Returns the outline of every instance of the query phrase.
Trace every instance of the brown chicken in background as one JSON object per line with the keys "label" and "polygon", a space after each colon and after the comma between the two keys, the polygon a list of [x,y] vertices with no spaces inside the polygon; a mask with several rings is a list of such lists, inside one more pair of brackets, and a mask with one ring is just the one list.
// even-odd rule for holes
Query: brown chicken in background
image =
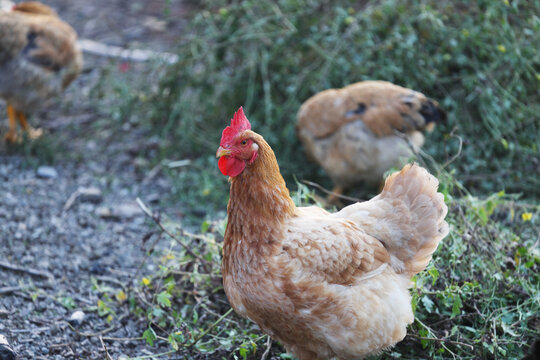
{"label": "brown chicken in background", "polygon": [[330,89],[319,93],[308,99],[301,107],[297,116],[297,133],[306,150],[307,155],[321,166],[331,178],[335,186],[333,190],[334,194],[341,194],[351,186],[362,181],[370,185],[382,183],[384,173],[393,167],[401,167],[413,154],[411,146],[417,151],[424,143],[423,130],[432,130],[436,123],[446,120],[446,115],[436,101],[429,99],[421,93],[383,81],[364,81],[339,89]]}
{"label": "brown chicken in background", "polygon": [[221,172],[230,178],[230,198],[228,206],[228,223],[224,237],[222,270],[225,293],[235,311],[257,323],[263,331],[281,342],[288,351],[300,359],[357,359],[389,347],[402,340],[406,334],[406,326],[414,320],[409,291],[412,276],[425,268],[442,238],[448,234],[448,225],[444,220],[447,210],[442,194],[437,192],[438,181],[423,168],[410,164],[388,178],[381,194],[366,202],[353,204],[333,214],[318,207],[296,207],[290,196],[273,151],[262,136],[250,130],[251,126],[241,107],[223,133],[217,155]]}
{"label": "brown chicken in background", "polygon": [[61,93],[65,87],[77,77],[82,67],[82,54],[76,44],[76,33],[67,23],[63,22],[51,8],[38,2],[22,2],[9,9],[0,10],[0,95],[7,103],[7,110],[9,121],[9,130],[5,137],[6,141],[13,142],[20,140],[16,130],[17,121],[23,130],[27,132],[30,138],[35,138],[41,136],[41,130],[32,129],[28,123],[26,117],[27,112],[33,111],[48,99]]}

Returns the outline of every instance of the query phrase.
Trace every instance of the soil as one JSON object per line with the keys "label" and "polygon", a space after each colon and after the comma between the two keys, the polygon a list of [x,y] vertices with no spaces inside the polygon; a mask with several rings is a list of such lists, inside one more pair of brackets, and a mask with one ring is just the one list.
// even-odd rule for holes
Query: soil
{"label": "soil", "polygon": [[[132,317],[127,310],[112,317],[99,316],[96,307],[100,296],[99,285],[120,290],[133,282],[152,266],[151,261],[142,266],[146,255],[143,238],[153,227],[135,202],[138,196],[150,207],[173,213],[177,210],[173,204],[164,209],[162,199],[168,196],[171,186],[167,177],[149,165],[157,157],[156,140],[145,133],[127,125],[120,128],[107,124],[108,120],[89,98],[89,93],[100,80],[103,68],[110,66],[112,60],[85,54],[85,70],[60,99],[56,99],[31,117],[31,123],[46,130],[43,137],[34,144],[11,146],[0,143],[0,275],[0,335],[4,335],[20,359],[98,359],[143,356],[169,350],[165,345],[149,348],[139,338],[147,326],[145,319]],[[91,1],[51,0],[46,2],[77,30],[79,37],[117,46],[173,52],[175,44],[182,35],[193,8],[192,4],[177,0],[167,1],[97,0]],[[82,321],[70,320],[74,312],[82,310],[85,316]],[[57,177],[41,177],[48,171],[42,166],[52,166]],[[6,133],[7,121],[1,120],[0,135]],[[134,72],[145,66],[140,64],[131,68]],[[4,114],[4,105],[0,103],[0,112]]]}

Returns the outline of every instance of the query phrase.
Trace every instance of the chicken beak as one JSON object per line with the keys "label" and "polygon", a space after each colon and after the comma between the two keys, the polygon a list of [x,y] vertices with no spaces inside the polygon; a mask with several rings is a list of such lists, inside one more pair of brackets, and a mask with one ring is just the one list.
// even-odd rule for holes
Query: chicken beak
{"label": "chicken beak", "polygon": [[435,122],[431,122],[427,124],[425,128],[427,132],[431,132],[430,133],[434,130],[435,126]]}
{"label": "chicken beak", "polygon": [[220,146],[217,151],[216,153],[216,157],[219,158],[221,158],[223,156],[229,156],[232,152],[231,150],[227,149],[224,148]]}

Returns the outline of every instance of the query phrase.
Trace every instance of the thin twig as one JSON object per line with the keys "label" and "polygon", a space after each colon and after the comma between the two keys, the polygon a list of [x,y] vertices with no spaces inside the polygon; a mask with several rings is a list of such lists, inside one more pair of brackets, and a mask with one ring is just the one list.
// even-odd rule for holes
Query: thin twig
{"label": "thin twig", "polygon": [[169,273],[180,275],[193,276],[191,275],[204,276],[210,277],[216,279],[221,279],[222,276],[217,274],[199,273],[190,272],[178,270],[173,270],[175,269],[171,270],[170,269]]}
{"label": "thin twig", "polygon": [[[159,233],[159,236],[157,236],[146,253],[147,253],[139,265],[136,271],[132,275],[128,283],[132,283],[133,279],[137,278],[141,270],[149,257],[153,252],[155,247],[161,238],[161,233]],[[143,241],[143,247],[144,245],[144,239]],[[151,236],[154,234],[150,235]]]}
{"label": "thin twig", "polygon": [[79,196],[80,194],[79,190],[77,189],[76,191],[72,193],[64,205],[63,209],[63,213],[67,212],[75,202]]}
{"label": "thin twig", "polygon": [[[69,327],[79,335],[81,336],[90,337],[100,337],[105,334],[115,330],[118,327],[112,326],[98,332],[92,333],[88,333],[82,332],[77,329],[74,327],[68,322],[64,321]],[[116,319],[120,323],[124,318],[128,316],[128,313],[126,312]]]}
{"label": "thin twig", "polygon": [[459,142],[458,149],[458,151],[447,161],[442,165],[442,168],[446,168],[447,166],[453,162],[460,156],[462,151],[463,141],[462,137],[454,134],[458,127],[454,127],[450,133],[449,136],[453,138],[457,138]]}
{"label": "thin twig", "polygon": [[192,161],[189,159],[184,159],[182,160],[172,161],[167,164],[167,167],[170,169],[179,168],[177,167],[182,167],[190,165]]}
{"label": "thin twig", "polygon": [[142,185],[146,185],[148,184],[158,175],[162,168],[162,165],[159,163],[151,169],[142,181]]}
{"label": "thin twig", "polygon": [[217,320],[207,329],[196,338],[194,339],[192,343],[185,347],[189,348],[193,347],[196,343],[206,335],[216,326],[234,310],[231,308]]}
{"label": "thin twig", "polygon": [[162,60],[169,64],[173,64],[178,60],[178,56],[174,54],[163,52],[158,52],[150,50],[146,50],[134,49],[132,50],[101,43],[87,39],[79,39],[77,44],[81,49],[84,52],[100,56],[116,58],[120,58],[125,60],[143,62],[154,58]]}
{"label": "thin twig", "polygon": [[267,340],[266,349],[262,356],[261,355],[261,360],[266,360],[270,352],[272,344],[272,340],[270,336],[267,336]]}
{"label": "thin twig", "polygon": [[115,330],[116,328],[115,326],[111,326],[105,329],[98,332],[92,333],[90,333],[82,332],[77,329],[68,322],[65,323],[75,332],[80,336],[89,337],[93,337],[100,336]]}
{"label": "thin twig", "polygon": [[133,358],[130,359],[134,360],[146,359],[153,358],[157,358],[161,356],[172,354],[176,352],[176,350],[172,350],[168,351],[156,354],[147,355],[141,356],[137,356]]}
{"label": "thin twig", "polygon": [[443,338],[433,338],[423,337],[412,334],[410,336],[417,339],[424,340],[432,341],[445,342],[456,345],[460,345],[468,347],[472,350],[474,350],[474,346],[469,344],[464,343]]}
{"label": "thin twig", "polygon": [[110,337],[109,337],[102,337],[103,340],[108,341],[124,341],[128,342],[133,341],[140,341],[144,339],[143,337],[129,338]]}
{"label": "thin twig", "polygon": [[309,186],[315,187],[316,188],[322,191],[328,195],[330,195],[346,200],[354,202],[360,202],[364,201],[358,198],[351,197],[333,192],[323,187],[319,184],[306,180],[301,180],[301,182]]}
{"label": "thin twig", "polygon": [[99,339],[105,352],[106,358],[108,360],[112,360],[112,358],[111,358],[105,345],[101,336],[99,336]]}
{"label": "thin twig", "polygon": [[28,287],[24,286],[7,286],[9,287],[4,287],[0,288],[0,295],[4,295],[13,293],[14,292],[28,289]]}
{"label": "thin twig", "polygon": [[107,282],[115,284],[120,286],[121,288],[122,286],[123,291],[127,293],[128,291],[128,290],[124,283],[123,283],[115,278],[107,276],[101,275],[97,276],[96,275],[96,279],[101,281],[103,282]]}
{"label": "thin twig", "polygon": [[[425,324],[417,318],[414,320],[417,322],[428,331],[428,333],[432,335],[434,337],[432,338],[427,338],[428,340],[433,339],[433,340],[438,339],[435,335],[432,329]],[[454,359],[456,359],[456,354],[451,351],[445,344],[443,340],[441,343],[441,346],[451,354]],[[414,337],[416,335],[410,335]]]}
{"label": "thin twig", "polygon": [[39,328],[21,329],[17,329],[13,330],[9,329],[8,331],[11,333],[25,333],[29,332],[34,333],[40,333],[44,331],[48,331],[52,328],[50,327],[41,327]]}
{"label": "thin twig", "polygon": [[164,226],[160,221],[157,215],[153,214],[149,208],[142,202],[140,198],[136,197],[136,202],[146,215],[150,217],[158,226],[161,230],[173,239],[185,249],[188,254],[197,259],[201,262],[204,269],[207,273],[210,273],[209,269],[207,268],[208,262],[192,251],[190,247],[189,247],[167,229]]}
{"label": "thin twig", "polygon": [[26,273],[30,275],[39,277],[46,278],[49,280],[54,280],[54,276],[50,273],[48,272],[30,268],[25,268],[15,265],[6,262],[0,261],[0,267],[3,268],[14,271]]}
{"label": "thin twig", "polygon": [[180,232],[181,236],[189,237],[189,238],[197,240],[201,240],[207,242],[208,240],[208,238],[203,235],[202,235],[191,233],[181,228],[177,227],[176,229]]}
{"label": "thin twig", "polygon": [[153,307],[153,304],[149,303],[138,290],[137,288],[134,288],[134,291],[135,293],[141,301],[147,305],[147,306],[152,307]]}
{"label": "thin twig", "polygon": [[[205,311],[217,317],[221,316],[220,314],[212,310],[206,305],[203,304],[203,307]],[[236,327],[240,327],[243,326],[236,321],[232,319],[224,319],[224,321],[235,325]]]}

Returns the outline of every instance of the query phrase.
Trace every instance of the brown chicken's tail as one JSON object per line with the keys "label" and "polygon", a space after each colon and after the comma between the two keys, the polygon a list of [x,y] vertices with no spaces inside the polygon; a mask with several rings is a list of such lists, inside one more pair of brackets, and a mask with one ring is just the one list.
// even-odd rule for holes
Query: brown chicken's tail
{"label": "brown chicken's tail", "polygon": [[448,234],[449,228],[445,219],[448,209],[444,201],[444,196],[437,192],[438,180],[423,168],[415,164],[408,164],[399,172],[393,174],[387,178],[382,193],[374,199],[385,202],[391,209],[392,215],[382,221],[387,230],[383,239],[379,238],[388,250],[392,258],[392,265],[397,271],[401,270],[413,275],[423,270],[429,262],[440,241]]}
{"label": "brown chicken's tail", "polygon": [[448,234],[448,225],[444,219],[448,210],[442,194],[437,192],[438,180],[426,170],[415,164],[408,164],[400,171],[393,174],[387,178],[382,193],[369,201],[354,204],[344,208],[334,215],[354,221],[368,234],[382,242],[389,253],[391,258],[391,266],[399,273],[403,273],[411,276],[423,270],[429,262],[440,241]]}

